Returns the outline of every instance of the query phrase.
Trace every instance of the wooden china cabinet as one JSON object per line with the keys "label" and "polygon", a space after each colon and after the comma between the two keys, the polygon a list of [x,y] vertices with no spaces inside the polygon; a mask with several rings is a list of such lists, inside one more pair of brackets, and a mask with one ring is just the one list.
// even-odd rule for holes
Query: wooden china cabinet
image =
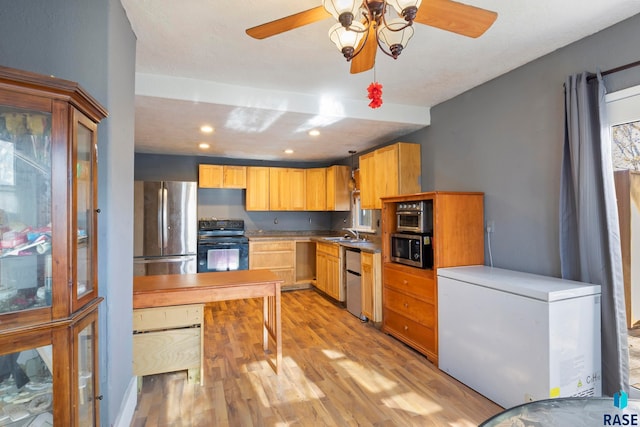
{"label": "wooden china cabinet", "polygon": [[97,285],[97,123],[108,114],[100,104],[75,83],[61,79],[0,67],[0,426],[99,426],[98,323],[98,307],[101,301]]}

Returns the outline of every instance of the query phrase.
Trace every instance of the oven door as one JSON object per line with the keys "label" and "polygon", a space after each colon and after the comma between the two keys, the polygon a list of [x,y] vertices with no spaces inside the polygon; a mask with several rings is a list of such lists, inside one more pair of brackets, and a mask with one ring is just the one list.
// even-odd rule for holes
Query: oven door
{"label": "oven door", "polygon": [[397,217],[397,230],[406,232],[423,233],[423,213],[418,211],[410,211],[408,212],[400,211],[396,213]]}
{"label": "oven door", "polygon": [[204,272],[231,271],[238,270],[248,270],[248,259],[249,245],[245,242],[222,242],[216,242],[202,243],[198,245],[198,261],[197,272]]}

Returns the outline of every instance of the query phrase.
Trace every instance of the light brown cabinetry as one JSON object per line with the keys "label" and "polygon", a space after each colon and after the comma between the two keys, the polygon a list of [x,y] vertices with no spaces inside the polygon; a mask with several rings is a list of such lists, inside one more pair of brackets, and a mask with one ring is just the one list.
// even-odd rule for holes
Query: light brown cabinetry
{"label": "light brown cabinetry", "polygon": [[326,210],[333,211],[346,211],[350,210],[350,193],[348,185],[350,174],[350,169],[348,166],[334,165],[326,168]]}
{"label": "light brown cabinetry", "polygon": [[361,282],[362,314],[369,318],[372,322],[377,323],[382,321],[382,283],[381,260],[381,254],[361,251]]}
{"label": "light brown cabinetry", "polygon": [[249,269],[265,269],[270,270],[283,280],[282,289],[295,284],[295,273],[296,257],[295,250],[296,246],[294,240],[276,240],[254,241],[249,241]]}
{"label": "light brown cabinetry", "polygon": [[[437,365],[438,358],[437,279],[437,269],[447,267],[484,264],[484,256],[483,193],[430,192],[403,196],[390,197],[382,199],[382,252],[383,274],[383,323],[382,330],[394,336],[424,354]],[[421,269],[391,262],[390,255],[390,235],[396,230],[396,204],[404,201],[433,200],[433,232],[432,243],[434,254],[434,269]]]}
{"label": "light brown cabinetry", "polygon": [[224,165],[219,165],[199,164],[199,188],[230,188],[241,189],[246,188],[246,166]]}
{"label": "light brown cabinetry", "polygon": [[316,287],[329,296],[339,301],[345,301],[345,296],[342,274],[342,267],[343,261],[341,248],[338,244],[332,243],[317,242],[316,247]]}
{"label": "light brown cabinetry", "polygon": [[189,382],[198,382],[202,384],[203,332],[203,312],[204,304],[193,304],[164,307],[137,309],[133,310],[133,373],[137,376],[142,376],[174,371],[187,370]]}
{"label": "light brown cabinetry", "polygon": [[362,209],[380,209],[382,206],[380,198],[398,195],[418,193],[421,189],[421,162],[420,145],[411,143],[398,143],[380,148],[371,153],[360,156],[359,162],[361,186],[360,191]]}
{"label": "light brown cabinetry", "polygon": [[247,183],[246,196],[246,211],[268,211],[270,208],[270,168],[266,167],[247,167],[246,174]]}
{"label": "light brown cabinetry", "polygon": [[305,210],[305,173],[304,169],[287,168],[269,168],[269,209],[273,211],[282,211]]}
{"label": "light brown cabinetry", "polygon": [[327,168],[312,168],[305,171],[306,177],[306,210],[311,211],[323,211],[327,210]]}
{"label": "light brown cabinetry", "polygon": [[11,367],[11,375],[0,374],[1,395],[0,415],[19,409],[10,404],[12,395],[21,400],[21,426],[35,422],[69,426],[99,425],[98,322],[97,251],[97,123],[108,114],[94,99],[75,83],[50,77],[0,67],[0,200],[12,200],[0,206],[0,349],[3,366]]}

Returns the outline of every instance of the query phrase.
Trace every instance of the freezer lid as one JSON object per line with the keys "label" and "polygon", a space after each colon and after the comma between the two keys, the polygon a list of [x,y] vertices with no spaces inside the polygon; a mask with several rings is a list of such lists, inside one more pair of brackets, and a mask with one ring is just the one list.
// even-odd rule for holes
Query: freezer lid
{"label": "freezer lid", "polygon": [[452,279],[493,289],[539,300],[549,302],[573,298],[601,294],[600,286],[591,284],[552,277],[503,269],[481,265],[473,266],[442,268],[437,270],[437,276]]}

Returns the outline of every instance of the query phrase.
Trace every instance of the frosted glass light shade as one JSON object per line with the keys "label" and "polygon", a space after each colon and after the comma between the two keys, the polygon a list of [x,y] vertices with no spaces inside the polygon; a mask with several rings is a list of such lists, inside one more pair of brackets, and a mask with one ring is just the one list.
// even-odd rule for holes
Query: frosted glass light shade
{"label": "frosted glass light shade", "polygon": [[396,11],[402,17],[402,13],[406,8],[411,7],[419,8],[422,0],[387,0],[387,4],[391,5]]}
{"label": "frosted glass light shade", "polygon": [[355,20],[350,27],[358,31],[348,30],[339,23],[336,24],[329,29],[329,36],[331,40],[341,52],[346,48],[356,48],[365,34],[365,26],[361,23]]}
{"label": "frosted glass light shade", "polygon": [[344,13],[351,13],[352,16],[355,17],[358,10],[362,4],[362,2],[357,0],[323,0],[322,4],[326,11],[332,15],[333,15],[336,20],[340,20],[340,15]]}
{"label": "frosted glass light shade", "polygon": [[[395,19],[388,21],[386,26],[381,25],[378,31],[378,39],[386,45],[387,45],[395,59],[406,46],[414,33],[414,30],[412,26],[407,26],[407,22],[401,18],[395,18]],[[404,27],[405,29],[399,30]]]}

